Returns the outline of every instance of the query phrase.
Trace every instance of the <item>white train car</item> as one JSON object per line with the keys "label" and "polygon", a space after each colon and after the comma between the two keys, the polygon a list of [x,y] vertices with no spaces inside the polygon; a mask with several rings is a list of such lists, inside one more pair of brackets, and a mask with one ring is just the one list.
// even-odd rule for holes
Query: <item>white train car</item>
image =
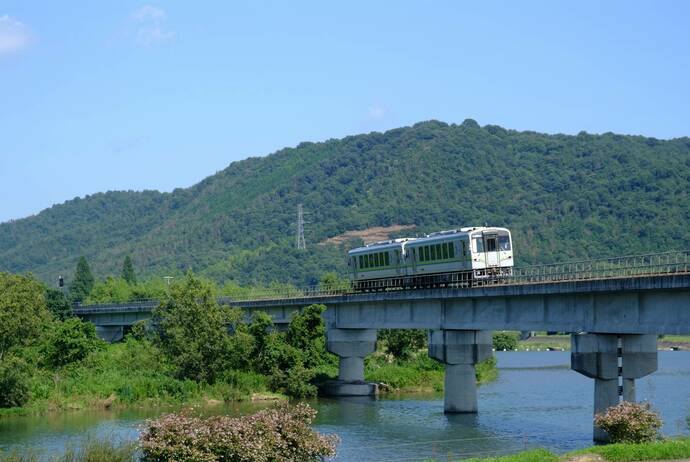
{"label": "white train car", "polygon": [[474,227],[433,233],[421,238],[399,239],[377,243],[351,250],[348,255],[349,272],[355,290],[382,289],[390,287],[414,288],[456,285],[469,285],[473,281],[512,274],[513,261],[512,240],[510,232],[507,228],[487,227]]}
{"label": "white train car", "polygon": [[402,286],[403,280],[407,275],[405,255],[405,247],[409,242],[415,240],[406,238],[378,242],[348,251],[348,273],[355,289],[370,289],[397,286]]}

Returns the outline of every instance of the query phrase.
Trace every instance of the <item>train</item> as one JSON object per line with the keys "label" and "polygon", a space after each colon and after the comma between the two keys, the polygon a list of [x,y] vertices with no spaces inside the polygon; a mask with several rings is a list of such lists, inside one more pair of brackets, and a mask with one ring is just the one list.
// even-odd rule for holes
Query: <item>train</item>
{"label": "train", "polygon": [[512,276],[513,264],[513,250],[511,234],[507,228],[497,227],[465,227],[457,229],[435,232],[421,237],[392,239],[373,243],[349,251],[347,257],[348,272],[352,288],[356,291],[374,291],[399,288],[403,289],[445,287],[462,287],[474,285],[478,282],[495,280],[502,276]]}

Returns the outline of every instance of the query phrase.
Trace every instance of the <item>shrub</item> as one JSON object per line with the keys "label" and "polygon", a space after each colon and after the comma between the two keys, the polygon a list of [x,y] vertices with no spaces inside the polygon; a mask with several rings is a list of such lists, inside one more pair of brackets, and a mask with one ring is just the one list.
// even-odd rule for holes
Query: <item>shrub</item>
{"label": "shrub", "polygon": [[94,324],[82,321],[78,318],[74,317],[61,322],[58,322],[49,334],[43,347],[46,360],[51,366],[61,366],[80,361],[84,359],[92,352],[104,348],[105,344],[97,337]]}
{"label": "shrub", "polygon": [[427,331],[420,329],[384,329],[379,332],[379,339],[384,342],[384,350],[392,355],[396,358],[404,360],[409,359],[413,353],[420,349],[425,347],[427,339]]}
{"label": "shrub", "polygon": [[304,403],[294,407],[283,403],[275,408],[263,410],[252,415],[236,418],[225,416],[219,416],[203,419],[181,414],[170,414],[149,423],[140,438],[141,447],[147,462],[166,462],[172,460],[183,460],[191,462],[208,462],[228,460],[241,461],[315,461],[322,457],[334,455],[338,438],[334,435],[325,436],[314,432],[310,426],[317,412]]}
{"label": "shrub", "polygon": [[595,415],[595,425],[607,432],[611,443],[635,443],[655,441],[658,437],[658,432],[662,422],[657,412],[652,411],[648,403],[641,404],[629,402],[621,402],[620,404],[610,407],[604,413]]}
{"label": "shrub", "polygon": [[15,356],[7,355],[0,363],[0,408],[17,407],[23,406],[28,400],[30,396],[30,380],[31,376],[29,366],[21,359]]}
{"label": "shrub", "polygon": [[511,351],[517,348],[518,342],[519,337],[517,333],[513,332],[495,332],[493,335],[493,348],[497,351],[501,351],[506,350]]}

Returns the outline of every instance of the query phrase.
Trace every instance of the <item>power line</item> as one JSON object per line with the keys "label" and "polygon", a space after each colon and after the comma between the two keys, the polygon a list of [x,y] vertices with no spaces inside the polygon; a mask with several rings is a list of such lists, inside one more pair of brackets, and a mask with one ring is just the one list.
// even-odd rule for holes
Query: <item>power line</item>
{"label": "power line", "polygon": [[297,230],[296,237],[296,249],[306,249],[306,245],[304,235],[304,220],[303,205],[300,203],[298,206]]}

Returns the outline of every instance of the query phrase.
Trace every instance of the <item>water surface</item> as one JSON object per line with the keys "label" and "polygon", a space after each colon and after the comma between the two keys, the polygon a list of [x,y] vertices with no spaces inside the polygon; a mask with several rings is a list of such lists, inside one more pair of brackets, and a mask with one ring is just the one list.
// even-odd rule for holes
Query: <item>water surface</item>
{"label": "water surface", "polygon": [[[593,393],[593,381],[569,369],[569,352],[498,352],[499,379],[479,388],[479,415],[443,415],[442,394],[411,395],[376,399],[362,398],[320,399],[310,402],[319,412],[315,425],[318,431],[339,434],[342,440],[336,460],[346,462],[421,460],[432,457],[442,460],[465,457],[499,455],[534,447],[546,447],[559,453],[591,445]],[[61,452],[67,444],[77,444],[82,435],[135,440],[142,422],[170,410],[161,408],[140,410],[72,412],[36,417],[14,417],[0,418],[0,448],[29,447],[43,449],[46,454]],[[649,400],[660,413],[665,423],[662,431],[667,435],[688,434],[685,418],[690,414],[690,352],[660,352],[658,372],[637,381],[638,400]],[[256,405],[247,403],[206,411],[240,415],[257,409]]]}

